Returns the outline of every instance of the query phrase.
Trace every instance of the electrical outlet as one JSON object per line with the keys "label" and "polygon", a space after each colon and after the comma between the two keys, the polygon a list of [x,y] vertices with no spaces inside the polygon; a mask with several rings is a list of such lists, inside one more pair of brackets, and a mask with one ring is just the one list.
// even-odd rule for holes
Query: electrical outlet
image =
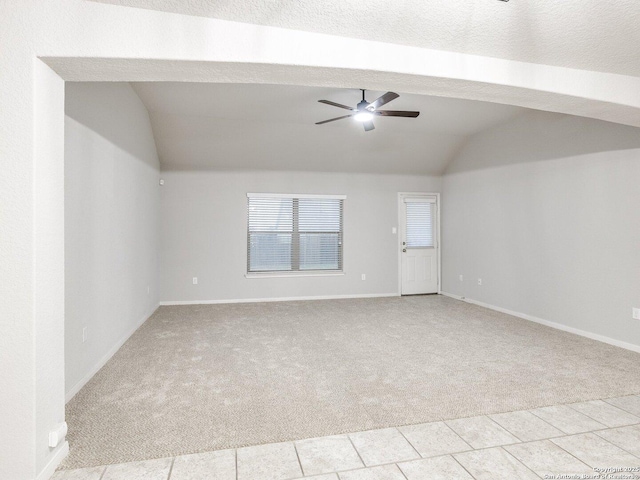
{"label": "electrical outlet", "polygon": [[366,280],[366,274],[363,273],[361,276],[361,278],[363,281]]}
{"label": "electrical outlet", "polygon": [[634,308],[633,307],[632,312],[633,319],[640,320],[640,308]]}
{"label": "electrical outlet", "polygon": [[197,277],[193,277],[193,284],[196,285],[198,284],[198,279]]}
{"label": "electrical outlet", "polygon": [[459,275],[459,281],[462,282],[463,280],[463,275]]}
{"label": "electrical outlet", "polygon": [[87,327],[84,327],[82,330],[82,341],[83,343],[86,342],[87,338]]}
{"label": "electrical outlet", "polygon": [[397,229],[396,227],[392,227],[392,234],[397,234]]}
{"label": "electrical outlet", "polygon": [[480,285],[481,287],[482,283],[482,279],[480,278],[478,278],[478,285]]}

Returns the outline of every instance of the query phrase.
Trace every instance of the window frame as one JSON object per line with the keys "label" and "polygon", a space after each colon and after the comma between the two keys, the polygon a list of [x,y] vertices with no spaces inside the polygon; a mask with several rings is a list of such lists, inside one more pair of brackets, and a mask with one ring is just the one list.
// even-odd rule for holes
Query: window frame
{"label": "window frame", "polygon": [[[246,267],[245,278],[276,278],[297,277],[330,276],[342,276],[345,274],[344,257],[344,206],[347,195],[305,194],[258,193],[247,193],[247,213],[246,222],[247,226],[246,237]],[[249,225],[250,221],[248,208],[251,197],[260,198],[277,198],[290,199],[294,200],[293,218],[292,243],[292,267],[297,264],[298,270],[290,270],[250,271],[250,241],[251,233]],[[298,231],[299,225],[299,217],[297,205],[299,199],[334,200],[341,200],[340,229],[338,233],[339,237],[339,261],[340,269],[332,270],[328,269],[314,270],[299,270],[300,252],[298,247],[293,247],[299,240],[301,232]],[[298,252],[297,262],[294,258],[294,252]]]}

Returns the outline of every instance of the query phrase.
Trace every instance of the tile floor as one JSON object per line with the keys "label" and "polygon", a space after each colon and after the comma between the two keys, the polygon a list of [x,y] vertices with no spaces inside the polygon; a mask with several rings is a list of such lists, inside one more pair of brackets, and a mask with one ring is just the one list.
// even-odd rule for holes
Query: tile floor
{"label": "tile floor", "polygon": [[264,445],[85,469],[58,471],[52,480],[403,480],[499,480],[557,478],[562,475],[593,475],[598,469],[615,468],[627,469],[615,476],[602,478],[640,479],[640,395],[542,408],[531,410],[460,419]]}

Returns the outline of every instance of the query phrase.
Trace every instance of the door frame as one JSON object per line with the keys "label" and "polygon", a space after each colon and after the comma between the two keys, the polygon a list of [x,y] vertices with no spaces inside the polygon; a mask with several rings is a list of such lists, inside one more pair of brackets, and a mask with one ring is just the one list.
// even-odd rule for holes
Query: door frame
{"label": "door frame", "polygon": [[397,210],[398,214],[397,221],[397,251],[398,273],[398,296],[402,296],[402,233],[400,229],[401,220],[403,215],[403,206],[405,197],[414,197],[427,196],[436,197],[436,226],[437,256],[438,265],[437,270],[437,295],[441,294],[441,280],[442,276],[441,274],[442,264],[441,259],[442,255],[441,230],[441,198],[440,193],[430,192],[398,192],[398,200]]}

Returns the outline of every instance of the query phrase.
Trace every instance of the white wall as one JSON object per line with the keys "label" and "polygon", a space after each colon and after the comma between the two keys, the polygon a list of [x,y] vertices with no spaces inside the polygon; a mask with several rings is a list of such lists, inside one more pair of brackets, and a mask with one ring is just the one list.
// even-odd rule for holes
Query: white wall
{"label": "white wall", "polygon": [[[65,154],[65,378],[65,391],[68,398],[78,390],[158,305],[159,185],[159,164],[147,110],[128,83],[66,83]],[[87,340],[83,343],[83,328],[87,328]]]}
{"label": "white wall", "polygon": [[[532,111],[503,126],[478,134],[469,141],[443,177],[443,291],[620,341],[640,346],[640,321],[632,319],[632,307],[640,307],[640,130],[598,121]],[[477,278],[482,278],[483,285],[478,287]]]}
{"label": "white wall", "polygon": [[[64,349],[64,301],[65,287],[63,279],[64,265],[64,83],[52,70],[40,62],[35,65],[36,77],[35,134],[40,138],[34,149],[35,167],[34,197],[35,203],[33,227],[35,235],[33,244],[22,245],[24,249],[33,248],[35,255],[34,267],[28,271],[33,277],[35,285],[34,303],[35,339],[28,344],[36,347],[32,356],[28,348],[21,349],[17,355],[11,357],[11,372],[17,376],[19,366],[27,358],[35,360],[34,370],[39,382],[33,382],[35,393],[35,406],[31,402],[29,396],[22,390],[21,406],[10,409],[0,408],[7,418],[20,418],[20,410],[26,405],[35,408],[35,421],[24,430],[28,432],[35,427],[35,440],[31,445],[37,458],[60,458],[68,452],[68,442],[60,442],[56,448],[49,448],[48,432],[64,422],[64,406],[59,400],[64,394],[64,359],[62,353]],[[16,431],[8,429],[10,439],[20,441]],[[17,280],[1,276],[3,283],[11,283]],[[20,478],[12,475],[3,475],[0,466],[0,478]],[[5,356],[8,350],[0,346],[0,357]],[[1,457],[7,454],[0,444]],[[18,288],[26,288],[23,283],[17,282]],[[10,341],[17,347],[14,336]],[[6,218],[3,210],[2,221]],[[0,398],[0,407],[4,404]]]}
{"label": "white wall", "polygon": [[[210,172],[162,172],[165,182],[161,195],[162,237],[161,258],[161,301],[202,301],[320,296],[394,294],[398,293],[397,235],[392,234],[392,227],[397,226],[397,193],[401,191],[440,192],[440,179],[436,177],[383,175],[273,172]],[[344,206],[344,276],[277,278],[245,278],[247,242],[247,192],[347,194]],[[192,277],[198,277],[198,285],[192,285]],[[361,280],[361,273],[366,273],[366,281]]]}

